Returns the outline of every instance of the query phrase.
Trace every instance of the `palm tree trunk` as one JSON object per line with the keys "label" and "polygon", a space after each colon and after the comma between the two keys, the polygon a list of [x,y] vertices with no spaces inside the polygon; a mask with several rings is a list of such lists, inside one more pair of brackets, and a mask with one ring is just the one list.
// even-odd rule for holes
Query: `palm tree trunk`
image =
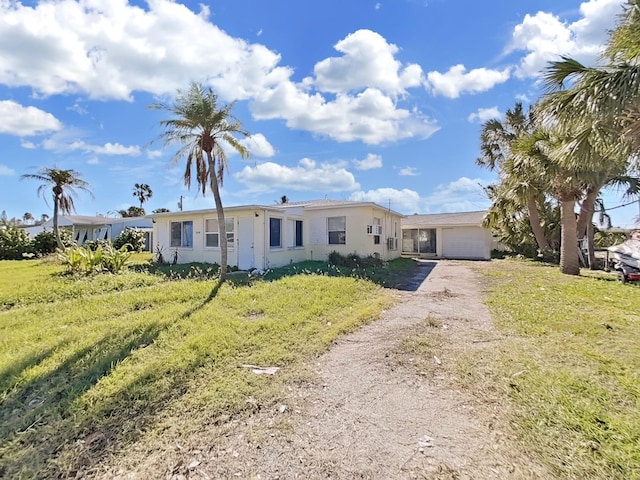
{"label": "palm tree trunk", "polygon": [[226,279],[227,273],[228,249],[228,244],[227,240],[225,218],[220,193],[216,170],[215,160],[211,153],[207,152],[208,165],[210,180],[210,187],[213,193],[215,202],[218,221],[219,243],[221,255],[219,273],[219,281],[223,283]]}
{"label": "palm tree trunk", "polygon": [[64,245],[63,245],[59,231],[59,221],[58,217],[59,207],[59,202],[57,197],[54,197],[53,221],[53,226],[54,234],[58,248],[61,250],[64,250]]}
{"label": "palm tree trunk", "polygon": [[530,223],[531,228],[533,232],[540,251],[544,253],[551,250],[545,235],[541,222],[534,193],[529,193],[527,200],[527,205]]}
{"label": "palm tree trunk", "polygon": [[587,239],[588,259],[588,265],[590,270],[596,270],[597,268],[595,253],[594,242],[594,227],[592,222],[587,222],[587,230],[586,235]]}
{"label": "palm tree trunk", "polygon": [[584,237],[587,233],[587,228],[588,224],[593,222],[593,216],[595,208],[595,203],[599,194],[601,187],[590,186],[587,190],[585,198],[582,202],[577,222],[577,237],[580,238]]}
{"label": "palm tree trunk", "polygon": [[561,222],[561,241],[560,264],[560,269],[563,274],[574,275],[579,275],[580,271],[578,253],[578,246],[576,233],[577,229],[577,222],[574,210],[575,206],[575,200],[573,196],[569,194],[560,196]]}

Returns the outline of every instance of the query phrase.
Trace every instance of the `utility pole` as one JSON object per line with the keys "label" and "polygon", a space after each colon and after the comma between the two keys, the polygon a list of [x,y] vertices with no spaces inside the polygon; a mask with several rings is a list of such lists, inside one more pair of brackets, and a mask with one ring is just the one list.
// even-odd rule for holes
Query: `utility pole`
{"label": "utility pole", "polygon": [[178,204],[177,204],[180,211],[183,211],[183,198],[184,198],[181,194]]}

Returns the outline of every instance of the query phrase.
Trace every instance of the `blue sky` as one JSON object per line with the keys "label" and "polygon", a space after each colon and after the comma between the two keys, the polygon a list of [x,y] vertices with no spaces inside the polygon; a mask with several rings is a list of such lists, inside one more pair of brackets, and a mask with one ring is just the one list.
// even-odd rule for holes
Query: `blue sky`
{"label": "blue sky", "polygon": [[[500,116],[518,100],[528,103],[540,96],[540,73],[548,61],[567,53],[589,64],[595,63],[621,9],[622,0],[453,2],[449,0],[338,1],[304,2],[289,0],[221,0],[216,2],[96,0],[23,1],[1,0],[0,7],[0,207],[9,217],[52,212],[36,193],[37,183],[19,180],[20,175],[46,165],[76,170],[91,184],[95,199],[83,193],[75,202],[78,214],[105,214],[137,203],[132,193],[134,183],[148,183],[154,196],[144,207],[149,211],[162,206],[175,211],[181,195],[185,209],[213,207],[213,198],[200,196],[195,185],[189,190],[182,183],[183,163],[171,164],[176,148],[164,148],[157,140],[165,113],[146,108],[155,101],[170,101],[173,94],[193,80],[212,86],[224,102],[237,101],[234,112],[252,136],[246,144],[253,155],[247,162],[232,154],[223,189],[223,203],[228,206],[253,203],[272,204],[284,194],[292,201],[326,198],[374,201],[406,214],[477,210],[489,206],[481,187],[495,180],[493,174],[475,166],[482,121]],[[638,204],[610,211],[616,226],[632,225],[638,214]],[[618,192],[607,193],[605,200],[609,208],[622,203]]]}

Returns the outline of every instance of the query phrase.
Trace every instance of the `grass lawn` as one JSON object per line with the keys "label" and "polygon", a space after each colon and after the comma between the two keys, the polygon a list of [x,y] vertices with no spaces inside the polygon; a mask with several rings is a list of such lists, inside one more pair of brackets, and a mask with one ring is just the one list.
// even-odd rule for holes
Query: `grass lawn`
{"label": "grass lawn", "polygon": [[[392,300],[374,281],[336,275],[301,275],[299,271],[273,272],[273,278],[242,286],[229,282],[218,289],[199,266],[198,275],[182,275],[152,271],[143,264],[123,274],[74,278],[60,274],[63,268],[53,263],[32,260],[0,263],[0,478],[74,477],[78,472],[91,472],[106,456],[131,448],[143,436],[160,438],[167,427],[187,434],[241,412],[276,403],[287,383],[305,378],[304,362],[326,349],[337,336],[375,318]],[[280,366],[277,375],[255,375],[246,365]],[[403,261],[389,264],[389,279],[413,266]],[[370,273],[383,283],[384,273],[380,270]]]}
{"label": "grass lawn", "polygon": [[476,358],[475,373],[467,380],[500,396],[508,396],[513,407],[511,422],[525,445],[551,467],[558,478],[621,479],[640,479],[640,285],[620,284],[609,274],[584,272],[582,277],[561,276],[557,267],[509,260],[486,263],[478,269],[490,282],[488,303],[500,330],[509,336],[498,351],[482,358]]}

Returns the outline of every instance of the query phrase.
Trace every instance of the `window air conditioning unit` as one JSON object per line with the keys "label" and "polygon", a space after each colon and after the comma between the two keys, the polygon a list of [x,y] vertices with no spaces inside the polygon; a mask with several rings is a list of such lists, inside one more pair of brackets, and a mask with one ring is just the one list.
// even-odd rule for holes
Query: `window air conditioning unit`
{"label": "window air conditioning unit", "polygon": [[382,235],[382,226],[380,225],[367,225],[367,234],[370,235]]}
{"label": "window air conditioning unit", "polygon": [[398,246],[398,239],[394,237],[389,237],[387,240],[388,249],[393,251],[397,250]]}

